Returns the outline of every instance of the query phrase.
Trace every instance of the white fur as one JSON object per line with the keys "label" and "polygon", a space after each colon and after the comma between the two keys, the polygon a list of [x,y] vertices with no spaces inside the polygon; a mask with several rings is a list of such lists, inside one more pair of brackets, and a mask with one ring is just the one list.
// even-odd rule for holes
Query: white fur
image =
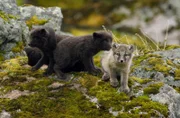
{"label": "white fur", "polygon": [[[117,62],[116,62],[114,57],[113,55],[113,51],[112,49],[109,51],[104,53],[104,54],[101,60],[101,64],[104,72],[104,74],[102,78],[103,80],[107,80],[110,79],[110,83],[113,87],[117,87],[119,83],[117,79],[117,75],[120,75],[121,77],[121,84],[120,91],[126,92],[126,93],[130,91],[128,85],[128,77],[130,69],[131,63],[132,63],[133,53],[132,56],[130,56],[129,60],[123,63]],[[126,46],[128,46],[127,44]],[[121,51],[120,49],[119,51]]]}

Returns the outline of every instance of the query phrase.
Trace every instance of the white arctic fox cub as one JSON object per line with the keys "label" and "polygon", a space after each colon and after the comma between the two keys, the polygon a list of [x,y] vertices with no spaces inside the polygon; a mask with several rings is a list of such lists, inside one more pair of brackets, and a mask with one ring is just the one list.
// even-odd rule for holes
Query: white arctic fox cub
{"label": "white arctic fox cub", "polygon": [[123,92],[128,93],[130,90],[128,86],[128,77],[132,60],[133,57],[134,47],[133,45],[119,44],[116,43],[112,44],[112,49],[109,51],[104,53],[104,54],[101,60],[101,65],[104,73],[101,79],[105,81],[110,79],[110,83],[113,87],[117,87],[119,84],[118,80],[116,79],[119,77],[121,78],[121,82],[120,91]]}

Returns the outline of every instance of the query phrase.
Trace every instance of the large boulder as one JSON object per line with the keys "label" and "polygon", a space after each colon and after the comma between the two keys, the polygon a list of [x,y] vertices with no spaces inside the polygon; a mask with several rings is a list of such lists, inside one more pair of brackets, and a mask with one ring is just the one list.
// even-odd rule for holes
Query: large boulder
{"label": "large boulder", "polygon": [[[169,118],[180,118],[179,109],[180,94],[176,91],[178,91],[180,87],[180,48],[176,48],[178,49],[173,49],[161,51],[156,51],[152,53],[147,53],[147,54],[135,57],[132,68],[132,70],[130,75],[136,78],[142,78],[141,83],[145,83],[146,80],[150,81],[151,82],[144,85],[141,85],[142,89],[138,91],[135,95],[142,95],[143,93],[148,94],[150,94],[151,100],[155,101],[168,105],[169,113]],[[139,85],[136,86],[140,86],[140,83]]]}
{"label": "large boulder", "polygon": [[157,101],[163,104],[167,104],[169,107],[169,118],[179,118],[180,116],[180,94],[175,91],[172,87],[168,85],[164,85],[163,88],[162,86],[159,93],[155,95],[151,95],[151,99],[154,101]]}
{"label": "large boulder", "polygon": [[15,0],[1,0],[0,3],[0,25],[1,23],[0,30],[0,51],[1,49],[0,56],[0,60],[8,59],[19,55],[24,55],[23,47],[29,42],[29,31],[33,26],[42,25],[48,26],[54,28],[56,32],[60,33],[61,29],[61,25],[63,16],[62,17],[61,9],[57,7],[53,7],[47,8],[31,6],[24,6],[18,7]]}

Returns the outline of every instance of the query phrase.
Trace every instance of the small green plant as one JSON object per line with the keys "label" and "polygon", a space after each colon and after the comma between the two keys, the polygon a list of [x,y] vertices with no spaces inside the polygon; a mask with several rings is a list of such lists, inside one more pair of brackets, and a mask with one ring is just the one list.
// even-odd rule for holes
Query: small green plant
{"label": "small green plant", "polygon": [[158,82],[160,83],[150,84],[148,87],[144,88],[144,94],[157,94],[159,91],[160,87],[164,86],[163,85],[163,83],[162,82]]}
{"label": "small green plant", "polygon": [[5,12],[0,10],[0,16],[3,20],[8,22],[10,19],[17,19],[19,17],[17,16],[13,16],[15,15],[5,13]]}
{"label": "small green plant", "polygon": [[17,53],[17,52],[21,52],[22,51],[24,47],[24,43],[21,41],[22,42],[18,42],[16,46],[13,48],[12,47],[12,52]]}
{"label": "small green plant", "polygon": [[36,16],[31,17],[30,19],[26,20],[26,22],[27,26],[31,29],[33,25],[43,25],[49,21],[46,19],[40,19]]}

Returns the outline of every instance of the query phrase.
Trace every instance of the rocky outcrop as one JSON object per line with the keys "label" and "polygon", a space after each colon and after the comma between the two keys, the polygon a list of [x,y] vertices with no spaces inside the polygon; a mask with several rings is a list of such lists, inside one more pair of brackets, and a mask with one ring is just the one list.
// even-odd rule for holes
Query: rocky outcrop
{"label": "rocky outcrop", "polygon": [[159,93],[155,95],[151,95],[151,99],[154,101],[157,101],[163,104],[168,104],[169,108],[169,118],[179,118],[180,116],[180,94],[176,92],[173,88],[168,85],[165,85],[161,88]]}
{"label": "rocky outcrop", "polygon": [[[15,0],[1,0],[0,3],[0,25],[1,23],[0,30],[0,51],[1,49],[0,56],[0,60],[8,59],[19,55],[24,55],[23,48],[29,41],[29,32],[30,28],[34,26],[41,25],[49,26],[54,28],[56,32],[60,33],[61,29],[61,24],[63,16],[62,17],[61,9],[57,7],[44,8],[42,7],[28,6],[18,7]],[[36,23],[36,21],[40,22],[43,19],[44,22],[40,24]],[[33,20],[35,21],[30,21]]]}
{"label": "rocky outcrop", "polygon": [[[135,59],[134,68],[132,72],[131,75],[134,76],[141,78],[152,78],[152,79],[164,82],[169,85],[173,86],[180,87],[179,73],[180,59],[180,49],[179,48],[170,50],[162,51],[157,51],[151,54],[147,54],[144,58],[143,56],[141,61],[141,57],[140,59],[138,56],[136,61]],[[136,62],[140,61],[139,63]]]}
{"label": "rocky outcrop", "polygon": [[[180,88],[180,78],[179,80],[180,74],[180,70],[179,72],[180,66],[180,48],[176,48],[178,49],[174,49],[163,51],[157,51],[152,53],[146,54],[143,56],[135,57],[133,68],[131,74],[131,76],[137,77],[143,79],[141,80],[145,80],[148,78],[152,80],[152,81],[159,82],[163,83],[163,86],[160,88],[159,93],[157,90],[156,94],[154,93],[155,87],[153,84],[148,85],[149,83],[148,84],[143,86],[142,89],[137,92],[137,95],[139,92],[143,93],[151,93],[150,95],[152,100],[155,101],[157,101],[163,104],[167,104],[168,105],[169,113],[169,118],[179,118],[180,116],[180,110],[179,112],[180,107],[179,103],[180,99],[180,95],[175,89]],[[153,91],[152,90],[153,89],[154,89]]]}
{"label": "rocky outcrop", "polygon": [[58,7],[53,7],[47,8],[32,6],[25,6],[23,7],[19,7],[20,11],[21,19],[25,21],[29,19],[34,16],[36,16],[41,19],[46,19],[49,21],[43,25],[47,26],[52,27],[53,27],[53,28],[56,32],[60,32],[61,31],[61,27],[63,15],[62,16],[61,9]]}

